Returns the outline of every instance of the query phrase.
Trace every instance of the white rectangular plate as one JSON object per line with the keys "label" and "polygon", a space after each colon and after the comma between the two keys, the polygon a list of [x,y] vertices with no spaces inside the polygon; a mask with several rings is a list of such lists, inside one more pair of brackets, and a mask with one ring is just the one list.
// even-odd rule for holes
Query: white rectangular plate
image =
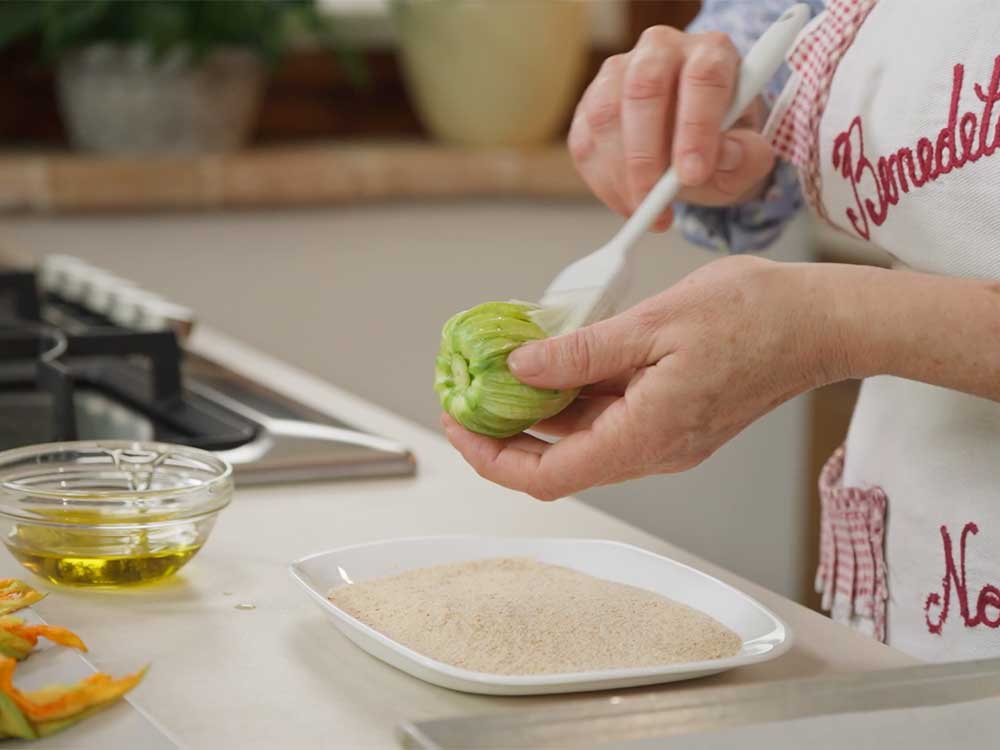
{"label": "white rectangular plate", "polygon": [[[343,634],[368,653],[416,677],[436,685],[467,692],[500,695],[523,695],[577,692],[638,686],[695,678],[773,659],[790,648],[792,635],[788,626],[756,600],[715,578],[673,560],[627,544],[595,539],[475,537],[464,536],[403,538],[350,546],[304,557],[291,564],[290,571]],[[465,670],[422,655],[372,629],[330,602],[327,594],[337,587],[429,566],[496,557],[524,557],[571,568],[596,577],[647,589],[707,613],[737,633],[744,641],[739,653],[730,658],[650,667],[541,675],[498,675]]]}

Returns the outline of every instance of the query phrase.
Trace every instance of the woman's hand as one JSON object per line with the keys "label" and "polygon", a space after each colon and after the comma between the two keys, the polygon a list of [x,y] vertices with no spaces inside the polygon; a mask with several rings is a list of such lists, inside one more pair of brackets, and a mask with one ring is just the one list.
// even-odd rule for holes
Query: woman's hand
{"label": "woman's hand", "polygon": [[[646,29],[632,51],[608,58],[580,101],[567,139],[577,170],[597,197],[624,217],[630,215],[670,164],[676,163],[683,186],[681,201],[705,205],[725,205],[744,201],[757,193],[774,166],[774,156],[770,144],[756,131],[763,123],[763,107],[759,100],[746,112],[742,126],[722,134],[721,125],[736,88],[740,57],[727,35],[719,33],[688,34],[665,25]],[[654,226],[655,231],[666,230],[671,220],[669,209]]]}
{"label": "woman's hand", "polygon": [[590,487],[657,473],[679,472],[697,465],[753,421],[796,394],[849,375],[830,289],[807,265],[777,263],[747,256],[730,256],[708,264],[664,292],[615,317],[564,336],[522,346],[509,356],[509,366],[519,380],[538,387],[565,388],[587,386],[582,396],[562,413],[536,426],[534,431],[561,437],[554,445],[525,434],[500,441],[466,431],[448,417],[443,418],[449,439],[479,474],[495,482],[548,501]]}

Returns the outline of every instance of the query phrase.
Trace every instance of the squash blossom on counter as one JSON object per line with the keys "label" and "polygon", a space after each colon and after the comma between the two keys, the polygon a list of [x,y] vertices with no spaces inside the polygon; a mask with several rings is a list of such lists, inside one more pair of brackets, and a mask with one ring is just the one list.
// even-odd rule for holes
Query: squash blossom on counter
{"label": "squash blossom on counter", "polygon": [[0,579],[0,616],[9,614],[15,611],[28,607],[44,598],[43,594],[35,590],[22,581],[15,579]]}
{"label": "squash blossom on counter", "polygon": [[80,638],[70,630],[61,627],[48,625],[29,625],[19,618],[4,615],[0,620],[0,655],[13,658],[19,662],[27,658],[37,643],[39,637],[43,637],[54,643],[86,652],[86,647]]}
{"label": "squash blossom on counter", "polygon": [[45,596],[17,579],[2,579],[0,583],[0,739],[12,737],[28,740],[38,739],[56,733],[109,706],[138,684],[147,670],[120,678],[96,672],[73,686],[55,685],[24,693],[14,686],[13,678],[18,662],[28,658],[39,637],[44,637],[57,644],[86,651],[86,647],[80,638],[66,628],[48,625],[30,625],[10,613],[29,606]]}
{"label": "squash blossom on counter", "polygon": [[445,411],[468,430],[495,438],[505,438],[519,434],[541,420],[554,416],[568,406],[579,393],[579,389],[565,390],[540,389],[520,383],[509,371],[506,358],[516,348],[527,342],[546,338],[546,333],[532,319],[530,313],[541,308],[527,303],[513,302],[488,302],[454,315],[443,327],[440,351],[436,358],[434,388]]}

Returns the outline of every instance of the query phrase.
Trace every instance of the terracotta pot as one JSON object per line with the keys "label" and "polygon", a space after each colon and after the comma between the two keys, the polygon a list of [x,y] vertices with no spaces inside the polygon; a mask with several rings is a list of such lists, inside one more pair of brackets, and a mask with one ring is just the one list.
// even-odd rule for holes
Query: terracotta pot
{"label": "terracotta pot", "polygon": [[187,154],[233,150],[246,142],[256,115],[265,70],[256,55],[246,49],[234,48],[217,51],[195,66],[184,51],[174,52],[155,62],[147,47],[102,44],[86,47],[62,59],[58,72],[59,101],[72,143],[78,148],[113,155]]}
{"label": "terracotta pot", "polygon": [[400,0],[393,6],[406,76],[416,107],[426,127],[441,140],[470,145],[528,145],[551,140],[564,123],[580,84],[589,44],[588,6],[578,0]]}

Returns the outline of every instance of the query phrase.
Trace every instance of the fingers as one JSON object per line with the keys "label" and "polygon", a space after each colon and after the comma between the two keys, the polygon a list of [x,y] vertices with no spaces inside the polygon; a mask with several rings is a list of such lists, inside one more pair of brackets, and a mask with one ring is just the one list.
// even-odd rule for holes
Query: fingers
{"label": "fingers", "polygon": [[569,136],[569,147],[581,176],[597,197],[622,216],[628,216],[631,211],[627,197],[621,129],[621,100],[623,80],[627,62],[627,55],[616,55],[606,59],[599,73],[585,93],[574,117]]}
{"label": "fingers", "polygon": [[632,370],[626,370],[620,374],[587,386],[582,393],[588,397],[605,396],[619,396],[623,395],[628,385],[635,375],[636,371]]}
{"label": "fingers", "polygon": [[701,185],[708,181],[716,169],[719,154],[721,125],[733,97],[740,60],[739,54],[727,36],[719,32],[695,36],[680,74],[673,155],[682,183],[691,186]]}
{"label": "fingers", "polygon": [[[676,80],[683,61],[682,33],[667,26],[656,26],[645,30],[629,58],[622,89],[621,123],[629,209],[634,210],[666,170],[671,143],[670,132],[676,92]],[[657,223],[657,228],[669,226],[671,217],[666,213]]]}
{"label": "fingers", "polygon": [[640,318],[633,309],[565,335],[525,344],[512,352],[507,361],[511,372],[522,382],[536,387],[564,389],[582,387],[618,376],[649,364],[663,354],[657,348],[659,331],[651,316]]}
{"label": "fingers", "polygon": [[[568,142],[577,169],[594,194],[619,214],[629,217],[670,164],[676,165],[684,187],[679,197],[682,201],[704,205],[729,205],[754,196],[754,190],[773,169],[774,157],[769,143],[748,129],[720,132],[737,85],[740,57],[729,38],[722,33],[688,34],[666,26],[647,28],[632,51],[608,59],[580,102],[571,127]],[[669,208],[653,225],[653,231],[664,231],[673,219]],[[760,106],[747,110],[760,120]]]}
{"label": "fingers", "polygon": [[685,188],[681,193],[682,200],[701,205],[727,205],[754,197],[774,167],[775,157],[773,148],[766,138],[753,130],[735,129],[727,132],[723,137],[716,169],[709,182],[701,186]]}
{"label": "fingers", "polygon": [[622,423],[625,418],[624,400],[618,399],[594,423],[590,429],[575,433],[555,444],[551,444],[523,435],[507,440],[497,440],[466,431],[453,421],[446,423],[446,432],[450,442],[482,477],[506,487],[527,493],[541,500],[553,500],[590,487],[610,482],[626,472],[622,459],[632,453],[622,441],[627,432]]}
{"label": "fingers", "polygon": [[[519,436],[515,439],[501,440],[488,437],[466,430],[456,423],[445,423],[445,429],[448,440],[467,462],[480,476],[503,486],[533,494],[531,488],[535,486],[535,479],[545,450],[550,447],[548,443],[525,435]],[[536,447],[530,448],[524,444],[528,441],[534,441]]]}
{"label": "fingers", "polygon": [[596,419],[620,397],[614,396],[598,396],[578,399],[560,413],[533,426],[532,430],[555,437],[563,437],[585,429],[589,429]]}

